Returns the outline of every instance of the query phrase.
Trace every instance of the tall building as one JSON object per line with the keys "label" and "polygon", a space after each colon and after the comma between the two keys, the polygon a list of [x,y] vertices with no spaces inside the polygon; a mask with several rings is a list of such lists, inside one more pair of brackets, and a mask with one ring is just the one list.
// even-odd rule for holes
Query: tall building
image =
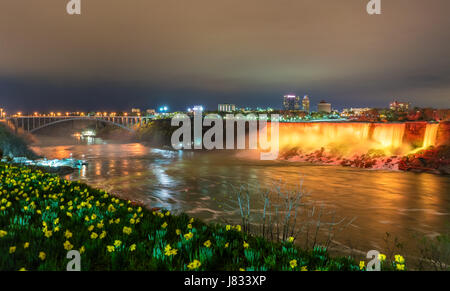
{"label": "tall building", "polygon": [[302,101],[302,107],[303,111],[305,111],[307,113],[311,112],[310,111],[310,101],[308,96],[306,95],[305,95]]}
{"label": "tall building", "polygon": [[236,106],[233,104],[218,104],[218,111],[221,112],[232,112],[236,110]]}
{"label": "tall building", "polygon": [[283,106],[285,110],[300,110],[300,98],[299,96],[291,95],[285,95],[283,101]]}
{"label": "tall building", "polygon": [[6,117],[6,113],[3,108],[0,108],[0,119],[4,119]]}
{"label": "tall building", "polygon": [[402,102],[394,101],[390,103],[390,109],[396,111],[403,111],[401,112],[409,111],[410,105],[410,104],[406,102]]}
{"label": "tall building", "polygon": [[332,109],[331,111],[331,104],[326,102],[327,101],[322,100],[318,105],[317,108],[319,109],[316,111],[320,112],[324,112],[331,113]]}

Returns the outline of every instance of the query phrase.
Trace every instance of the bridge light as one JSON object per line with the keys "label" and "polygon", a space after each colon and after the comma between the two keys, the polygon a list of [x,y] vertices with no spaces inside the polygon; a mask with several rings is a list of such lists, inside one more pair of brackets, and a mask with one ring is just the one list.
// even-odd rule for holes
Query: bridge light
{"label": "bridge light", "polygon": [[34,115],[37,116],[39,115],[38,112],[34,112]]}
{"label": "bridge light", "polygon": [[22,112],[17,112],[17,116],[21,116],[22,114]]}

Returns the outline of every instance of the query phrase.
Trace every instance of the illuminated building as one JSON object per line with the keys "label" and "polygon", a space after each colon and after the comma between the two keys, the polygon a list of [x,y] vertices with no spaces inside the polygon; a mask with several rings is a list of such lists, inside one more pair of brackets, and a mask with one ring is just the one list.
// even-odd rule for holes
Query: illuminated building
{"label": "illuminated building", "polygon": [[147,109],[146,111],[147,115],[155,115],[156,114],[156,110],[154,109]]}
{"label": "illuminated building", "polygon": [[302,101],[302,107],[303,111],[305,111],[307,113],[311,112],[310,111],[310,101],[308,96],[306,95],[305,95]]}
{"label": "illuminated building", "polygon": [[137,114],[141,112],[141,110],[136,108],[132,108],[131,112]]}
{"label": "illuminated building", "polygon": [[371,108],[344,108],[341,115],[346,117],[351,116],[361,116],[366,112],[372,110]]}
{"label": "illuminated building", "polygon": [[284,95],[283,102],[283,106],[284,110],[300,110],[300,97],[298,96],[287,94],[289,95]]}
{"label": "illuminated building", "polygon": [[410,104],[406,102],[402,102],[394,101],[390,103],[390,107],[389,108],[394,111],[408,111],[410,107]]}
{"label": "illuminated building", "polygon": [[218,111],[221,112],[232,112],[236,110],[236,108],[234,104],[218,104]]}
{"label": "illuminated building", "polygon": [[0,119],[4,119],[6,117],[6,113],[3,108],[0,108]]}
{"label": "illuminated building", "polygon": [[331,113],[332,109],[331,111],[331,104],[326,102],[322,100],[318,105],[317,107],[317,111],[320,112],[324,112]]}

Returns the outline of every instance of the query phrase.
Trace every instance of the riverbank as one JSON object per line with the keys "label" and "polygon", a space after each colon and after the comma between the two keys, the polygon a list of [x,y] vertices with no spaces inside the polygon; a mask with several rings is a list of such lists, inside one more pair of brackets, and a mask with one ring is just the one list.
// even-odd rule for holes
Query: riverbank
{"label": "riverbank", "polygon": [[[82,270],[247,270],[295,270],[360,270],[360,264],[347,257],[330,257],[326,250],[318,248],[311,251],[305,251],[295,246],[295,241],[289,240],[282,243],[274,243],[243,233],[239,225],[231,226],[203,223],[184,214],[174,215],[166,211],[144,208],[132,202],[119,199],[108,193],[77,182],[71,182],[54,175],[37,170],[0,163],[0,202],[0,270],[65,270],[67,262],[66,255],[69,250],[78,250],[81,255]],[[384,269],[404,269],[405,263],[384,263]]]}

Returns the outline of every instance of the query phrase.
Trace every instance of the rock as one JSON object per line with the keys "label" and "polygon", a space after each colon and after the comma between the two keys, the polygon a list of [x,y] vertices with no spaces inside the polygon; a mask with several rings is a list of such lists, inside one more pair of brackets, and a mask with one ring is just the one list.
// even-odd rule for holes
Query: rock
{"label": "rock", "polygon": [[441,174],[446,175],[450,175],[450,165],[442,165],[444,166],[440,166],[438,169]]}

